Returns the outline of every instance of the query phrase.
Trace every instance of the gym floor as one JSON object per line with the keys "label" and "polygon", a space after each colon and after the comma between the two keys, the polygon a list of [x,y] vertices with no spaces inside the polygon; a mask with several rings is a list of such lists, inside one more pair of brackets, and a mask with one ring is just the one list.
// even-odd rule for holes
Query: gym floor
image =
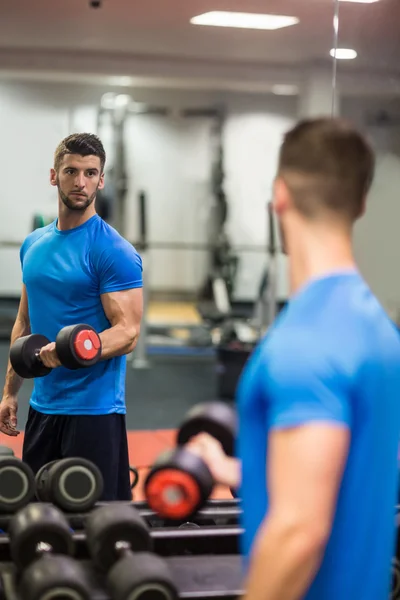
{"label": "gym floor", "polygon": [[[216,359],[212,352],[197,356],[179,355],[162,355],[153,352],[149,357],[150,365],[148,369],[133,369],[130,360],[127,364],[126,389],[127,421],[130,461],[139,471],[139,483],[134,492],[134,500],[143,500],[141,484],[149,467],[160,453],[174,445],[175,428],[189,408],[197,403],[217,399],[217,390]],[[0,434],[0,444],[11,446],[14,450],[16,456],[21,456],[24,429],[28,412],[30,396],[33,384],[31,380],[26,380],[23,384],[19,396],[18,428],[23,432],[16,439]],[[176,304],[167,312],[168,305],[153,305],[152,312],[155,321],[182,321],[182,306],[177,308]],[[0,342],[0,381],[4,381],[10,344],[5,340]],[[230,491],[221,488],[216,490],[213,497],[222,498],[231,498]],[[189,306],[184,316],[193,320],[198,318],[194,310]]]}

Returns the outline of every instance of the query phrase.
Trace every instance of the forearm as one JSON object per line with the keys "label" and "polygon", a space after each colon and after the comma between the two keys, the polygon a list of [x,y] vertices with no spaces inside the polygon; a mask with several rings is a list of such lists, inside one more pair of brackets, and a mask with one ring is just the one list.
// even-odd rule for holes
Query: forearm
{"label": "forearm", "polygon": [[[4,387],[3,392],[3,397],[11,397],[17,395],[23,383],[23,378],[16,374],[11,365],[10,359],[8,361]],[[20,318],[17,318],[12,330],[10,342],[10,347],[14,344],[16,340],[31,333],[30,325],[28,321]]]}
{"label": "forearm", "polygon": [[124,355],[133,351],[136,345],[139,334],[139,329],[128,329],[122,325],[118,324],[106,330],[105,330],[99,334],[102,345],[102,349],[101,360],[105,360]]}
{"label": "forearm", "polygon": [[288,527],[284,525],[278,525],[267,521],[260,533],[254,547],[247,581],[245,587],[246,591],[245,600],[299,600],[303,598],[310,586],[319,566],[322,556],[322,545],[313,542],[313,537],[306,528]]}

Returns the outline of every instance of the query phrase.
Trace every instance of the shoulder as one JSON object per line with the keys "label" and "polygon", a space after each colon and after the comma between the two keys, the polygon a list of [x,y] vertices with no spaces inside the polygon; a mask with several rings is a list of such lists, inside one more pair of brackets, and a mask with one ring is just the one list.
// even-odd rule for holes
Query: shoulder
{"label": "shoulder", "polygon": [[92,253],[98,260],[116,257],[115,258],[134,260],[141,263],[141,258],[135,247],[127,240],[114,228],[110,224],[106,223],[103,219],[99,218],[96,223],[92,246]]}
{"label": "shoulder", "polygon": [[100,282],[100,293],[114,292],[134,288],[141,288],[143,285],[143,279],[142,274],[143,270],[141,257],[134,247],[111,226],[101,219],[97,220],[91,233],[90,253],[91,259],[91,263]]}
{"label": "shoulder", "polygon": [[357,378],[363,363],[363,351],[353,344],[346,344],[346,337],[339,331],[325,331],[316,324],[307,323],[294,326],[283,324],[272,333],[270,343],[266,345],[263,352],[268,384],[273,387],[277,386],[286,388],[291,385],[294,389],[305,389],[323,387],[339,387],[350,391]]}
{"label": "shoulder", "polygon": [[22,259],[27,251],[34,246],[39,242],[44,239],[45,239],[46,235],[50,233],[54,226],[54,222],[46,226],[36,229],[29,234],[24,240],[21,246],[20,251],[20,255]]}

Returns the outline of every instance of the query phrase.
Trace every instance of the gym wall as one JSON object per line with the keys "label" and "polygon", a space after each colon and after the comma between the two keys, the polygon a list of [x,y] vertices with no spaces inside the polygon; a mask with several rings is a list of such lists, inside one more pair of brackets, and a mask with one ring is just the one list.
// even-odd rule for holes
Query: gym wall
{"label": "gym wall", "polygon": [[[377,98],[347,98],[342,105],[341,114],[355,123],[367,133],[376,153],[377,159],[375,180],[368,201],[367,212],[355,228],[355,249],[359,267],[370,285],[395,321],[400,320],[400,280],[397,276],[398,268],[398,235],[400,219],[400,205],[398,201],[398,191],[400,187],[400,123],[396,123],[400,116],[400,100],[388,97],[377,100]],[[390,117],[388,122],[376,123],[376,117],[385,109]]]}

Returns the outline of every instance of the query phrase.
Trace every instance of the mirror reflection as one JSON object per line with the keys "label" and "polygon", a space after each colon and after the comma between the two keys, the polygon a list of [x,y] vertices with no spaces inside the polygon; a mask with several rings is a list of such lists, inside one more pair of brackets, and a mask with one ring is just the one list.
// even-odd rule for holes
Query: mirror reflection
{"label": "mirror reflection", "polygon": [[[338,0],[274,1],[267,4],[256,0],[211,6],[207,1],[134,4],[101,0],[54,7],[50,0],[35,5],[16,0],[0,7],[0,116],[4,173],[1,198],[3,214],[0,224],[0,277],[1,371],[4,383],[1,441],[37,471],[45,463],[66,456],[86,457],[102,439],[101,457],[115,456],[105,465],[93,454],[104,477],[123,470],[122,492],[105,486],[101,499],[131,498],[127,464],[140,476],[133,497],[143,499],[144,477],[159,452],[174,445],[176,430],[189,409],[201,402],[218,400],[232,407],[244,363],[287,302],[289,294],[288,265],[281,234],[271,203],[283,136],[300,119],[339,114],[357,115],[363,86],[368,88],[368,103],[375,101],[372,82],[364,73],[359,80],[338,61],[355,30],[345,22],[362,8]],[[10,345],[31,334],[43,336],[16,348],[8,364]],[[74,438],[64,433],[64,417],[80,423]],[[215,497],[231,497],[226,485],[214,490]],[[120,466],[116,451],[120,446],[124,460]],[[87,329],[67,329],[83,323]]]}

